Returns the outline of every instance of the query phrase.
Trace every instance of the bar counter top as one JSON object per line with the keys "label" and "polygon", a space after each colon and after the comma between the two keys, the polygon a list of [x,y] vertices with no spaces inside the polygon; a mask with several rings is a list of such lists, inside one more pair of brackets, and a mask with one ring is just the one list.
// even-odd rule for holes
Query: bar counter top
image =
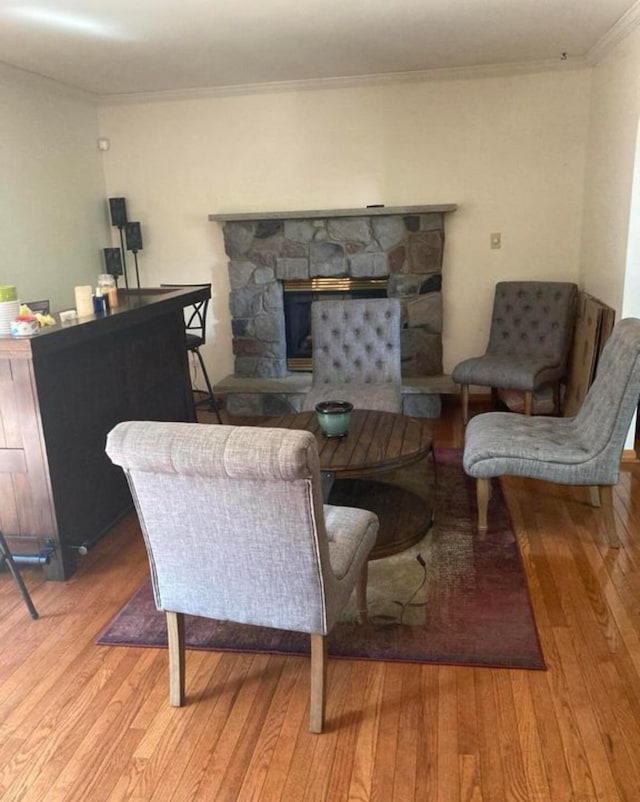
{"label": "bar counter top", "polygon": [[140,322],[146,321],[175,309],[180,309],[206,296],[209,291],[206,285],[176,289],[160,288],[118,289],[119,306],[102,315],[93,315],[65,323],[60,322],[59,312],[53,312],[51,316],[56,320],[55,324],[41,328],[39,333],[33,336],[17,337],[10,336],[0,337],[0,356],[10,355],[14,358],[29,358],[36,353],[47,353],[62,348],[70,347],[78,343],[94,337],[100,337],[112,332],[118,332],[131,325],[131,312],[135,312],[135,321]]}

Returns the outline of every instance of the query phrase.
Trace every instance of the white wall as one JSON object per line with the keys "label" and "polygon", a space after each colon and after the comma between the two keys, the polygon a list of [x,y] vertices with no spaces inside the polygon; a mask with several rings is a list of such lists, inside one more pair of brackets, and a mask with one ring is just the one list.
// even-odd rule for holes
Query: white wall
{"label": "white wall", "polygon": [[[569,70],[526,75],[315,90],[105,106],[100,109],[100,132],[111,139],[111,149],[104,158],[108,195],[127,196],[130,218],[142,221],[145,247],[139,258],[143,282],[151,285],[166,281],[213,281],[211,345],[206,355],[214,380],[232,371],[226,258],[219,225],[207,221],[208,213],[344,208],[383,202],[386,206],[456,202],[461,208],[446,218],[445,283],[445,371],[461,359],[485,350],[494,282],[511,278],[578,280],[584,171],[589,103],[589,71]],[[489,233],[502,232],[502,250],[489,250]]]}
{"label": "white wall", "polygon": [[108,246],[104,206],[105,191],[101,160],[96,145],[98,123],[95,105],[77,93],[72,93],[56,84],[15,69],[0,65],[0,114],[2,134],[0,140],[0,284],[16,284],[21,300],[50,299],[53,310],[74,306],[73,288],[76,284],[95,283],[97,274],[101,271],[100,248]]}
{"label": "white wall", "polygon": [[[616,318],[640,316],[640,30],[636,30],[622,41],[592,72],[592,98],[589,125],[589,139],[585,188],[582,255],[580,277],[585,289],[616,309]],[[630,451],[634,445],[636,424],[633,420],[624,447]]]}
{"label": "white wall", "polygon": [[640,294],[637,288],[640,271],[629,258],[640,237],[640,221],[631,215],[632,192],[637,159],[638,126],[640,115],[640,30],[636,30],[619,44],[592,72],[592,98],[589,122],[589,136],[585,190],[583,237],[580,277],[585,289],[616,309],[619,314],[640,316]]}

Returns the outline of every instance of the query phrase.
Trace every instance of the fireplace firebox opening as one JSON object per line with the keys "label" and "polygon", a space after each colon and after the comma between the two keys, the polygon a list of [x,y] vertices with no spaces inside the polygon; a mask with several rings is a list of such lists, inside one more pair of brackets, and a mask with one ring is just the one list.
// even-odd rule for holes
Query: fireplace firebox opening
{"label": "fireplace firebox opening", "polygon": [[318,277],[310,279],[283,281],[284,313],[287,367],[289,371],[312,371],[311,303],[316,300],[376,298],[387,297],[387,278],[361,278],[343,277],[329,278]]}

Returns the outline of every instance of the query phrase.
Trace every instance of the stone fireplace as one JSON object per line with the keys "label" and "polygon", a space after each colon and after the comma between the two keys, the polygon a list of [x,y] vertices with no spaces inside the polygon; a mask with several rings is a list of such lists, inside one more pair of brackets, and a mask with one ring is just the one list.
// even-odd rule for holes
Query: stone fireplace
{"label": "stone fireplace", "polygon": [[[280,386],[284,395],[297,395],[287,389],[292,370],[310,369],[310,361],[287,362],[287,330],[292,328],[289,316],[285,323],[285,291],[300,293],[299,303],[309,302],[322,293],[345,294],[349,297],[386,294],[401,300],[402,314],[401,348],[403,380],[414,389],[429,383],[414,380],[442,377],[442,276],[445,214],[458,208],[451,204],[397,208],[371,207],[361,209],[244,214],[210,215],[209,219],[223,223],[231,290],[229,304],[231,313],[236,382],[225,381],[218,391],[232,393],[231,406],[238,406],[238,390],[263,386],[271,390]],[[292,382],[297,392],[311,381],[309,374]],[[256,415],[265,411],[265,399],[249,405]],[[244,395],[274,395],[257,389]],[[298,339],[302,338],[299,320],[294,327]],[[247,412],[247,399],[240,401],[241,412]],[[295,408],[296,398],[285,399]]]}

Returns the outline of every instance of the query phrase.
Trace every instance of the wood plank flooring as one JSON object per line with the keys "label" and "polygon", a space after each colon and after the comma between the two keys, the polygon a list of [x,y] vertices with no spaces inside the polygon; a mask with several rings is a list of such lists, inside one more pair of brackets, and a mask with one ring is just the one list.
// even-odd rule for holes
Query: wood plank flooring
{"label": "wood plank flooring", "polygon": [[[586,490],[510,478],[504,484],[527,574],[548,672],[535,672],[350,661],[329,661],[326,734],[307,733],[309,667],[306,658],[187,652],[187,706],[175,710],[167,704],[167,655],[165,650],[97,647],[93,640],[148,574],[146,555],[134,518],[127,519],[82,560],[78,574],[65,583],[44,582],[39,568],[23,567],[23,574],[42,618],[32,622],[7,571],[0,572],[0,800],[208,800],[319,801],[364,800],[417,802],[543,802],[640,800],[640,465],[626,462],[614,494],[615,516],[623,547],[610,551],[598,513],[589,506]],[[461,445],[460,408],[446,409],[435,439],[440,446]]]}

